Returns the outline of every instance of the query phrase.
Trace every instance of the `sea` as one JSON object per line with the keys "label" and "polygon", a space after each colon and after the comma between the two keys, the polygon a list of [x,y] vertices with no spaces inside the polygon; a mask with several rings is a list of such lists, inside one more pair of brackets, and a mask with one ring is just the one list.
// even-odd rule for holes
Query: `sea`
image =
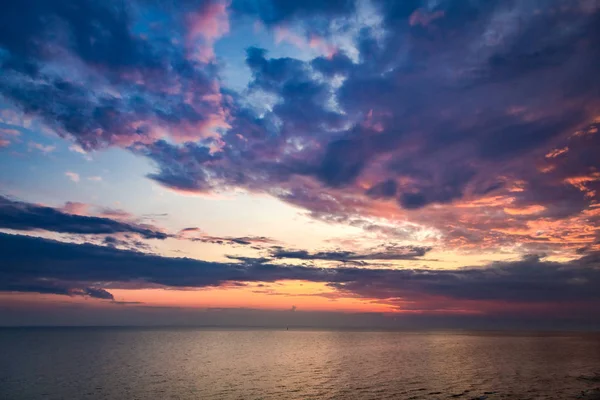
{"label": "sea", "polygon": [[600,335],[592,333],[469,332],[405,332],[337,331],[297,329],[117,328],[14,328],[0,329],[0,399],[296,399],[600,399]]}

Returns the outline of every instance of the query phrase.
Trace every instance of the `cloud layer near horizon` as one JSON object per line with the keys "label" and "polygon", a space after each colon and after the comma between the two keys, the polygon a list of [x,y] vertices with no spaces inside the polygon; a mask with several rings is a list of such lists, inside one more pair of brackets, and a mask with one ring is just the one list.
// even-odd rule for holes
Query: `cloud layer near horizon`
{"label": "cloud layer near horizon", "polygon": [[0,290],[7,291],[83,295],[112,300],[110,289],[143,288],[199,289],[235,283],[241,285],[253,282],[272,282],[295,280],[324,283],[337,290],[336,296],[363,298],[392,305],[400,311],[500,314],[509,312],[557,315],[586,315],[600,308],[600,293],[596,290],[600,283],[600,259],[597,253],[587,255],[570,262],[551,262],[532,256],[513,262],[496,262],[486,266],[466,267],[454,270],[408,269],[375,269],[340,267],[323,269],[313,267],[269,264],[263,261],[246,260],[240,263],[222,263],[183,258],[172,258],[89,244],[75,244],[17,235],[0,234],[0,244],[3,248],[2,283]]}

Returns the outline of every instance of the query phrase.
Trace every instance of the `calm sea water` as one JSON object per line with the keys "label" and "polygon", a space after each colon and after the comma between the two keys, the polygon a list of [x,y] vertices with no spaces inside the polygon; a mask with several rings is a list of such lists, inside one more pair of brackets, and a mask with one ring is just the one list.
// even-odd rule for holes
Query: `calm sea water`
{"label": "calm sea water", "polygon": [[0,329],[0,399],[340,399],[462,399],[483,398],[540,399],[597,398],[594,389],[600,386],[594,374],[600,371],[600,336],[592,334],[421,333],[385,332],[170,329],[94,328],[44,329]]}

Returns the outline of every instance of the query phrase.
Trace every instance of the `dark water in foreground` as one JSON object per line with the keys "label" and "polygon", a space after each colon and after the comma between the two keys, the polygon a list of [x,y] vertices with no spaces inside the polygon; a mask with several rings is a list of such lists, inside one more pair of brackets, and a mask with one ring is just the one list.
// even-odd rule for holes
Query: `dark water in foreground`
{"label": "dark water in foreground", "polygon": [[422,333],[327,331],[223,330],[183,329],[67,328],[61,329],[0,329],[0,399],[367,399],[465,399],[480,398],[542,399],[597,398],[594,391],[600,384],[593,375],[600,370],[600,336],[591,334],[564,334]]}

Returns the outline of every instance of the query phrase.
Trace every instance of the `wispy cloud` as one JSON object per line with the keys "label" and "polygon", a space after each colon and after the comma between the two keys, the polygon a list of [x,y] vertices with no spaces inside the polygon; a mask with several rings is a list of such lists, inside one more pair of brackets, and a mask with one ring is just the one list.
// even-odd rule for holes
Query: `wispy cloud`
{"label": "wispy cloud", "polygon": [[72,181],[76,183],[77,183],[80,181],[80,177],[78,173],[67,171],[69,172],[65,172],[65,176],[66,176]]}
{"label": "wispy cloud", "polygon": [[274,239],[262,236],[241,236],[237,237],[227,236],[216,236],[208,234],[196,227],[191,227],[180,230],[177,237],[195,242],[218,244],[237,245],[257,246],[272,245],[278,242]]}
{"label": "wispy cloud", "polygon": [[27,147],[31,150],[34,149],[46,154],[53,152],[56,148],[56,146],[52,145],[44,145],[39,143],[33,142],[29,142]]}
{"label": "wispy cloud", "polygon": [[386,247],[374,249],[364,252],[358,252],[341,250],[310,252],[303,250],[288,249],[281,247],[272,247],[270,257],[277,259],[317,260],[345,262],[355,262],[371,260],[413,260],[418,259],[426,255],[433,248],[429,247],[409,246],[384,246]]}

